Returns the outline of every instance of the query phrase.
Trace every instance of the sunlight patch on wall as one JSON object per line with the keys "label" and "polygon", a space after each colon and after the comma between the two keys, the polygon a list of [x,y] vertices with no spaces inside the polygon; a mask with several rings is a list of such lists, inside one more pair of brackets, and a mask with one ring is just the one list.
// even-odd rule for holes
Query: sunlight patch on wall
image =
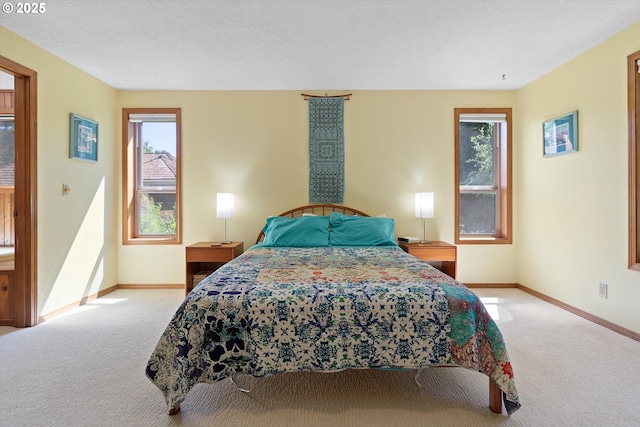
{"label": "sunlight patch on wall", "polygon": [[41,313],[45,314],[63,305],[76,302],[87,296],[98,292],[104,278],[104,273],[105,213],[105,181],[103,177],[88,208],[71,246],[67,251],[67,255]]}

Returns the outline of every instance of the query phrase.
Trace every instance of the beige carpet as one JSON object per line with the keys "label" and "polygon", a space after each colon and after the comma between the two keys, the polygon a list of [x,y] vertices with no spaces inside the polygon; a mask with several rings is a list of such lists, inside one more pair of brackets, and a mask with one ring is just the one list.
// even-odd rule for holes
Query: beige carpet
{"label": "beige carpet", "polygon": [[181,300],[183,292],[176,290],[119,290],[79,308],[73,312],[28,329],[0,328],[0,426],[340,426],[640,426],[640,343],[598,326],[516,289],[476,289],[502,329],[513,362],[522,408],[510,417],[494,414],[488,408],[488,379],[481,374],[461,369],[436,369],[424,371],[416,378],[422,387],[418,387],[411,372],[349,371],[333,374],[311,373],[282,374],[262,379],[243,378],[240,386],[252,387],[249,394],[241,393],[230,381],[195,387],[177,416],[168,417],[162,395],[144,375],[146,362],[162,331]]}

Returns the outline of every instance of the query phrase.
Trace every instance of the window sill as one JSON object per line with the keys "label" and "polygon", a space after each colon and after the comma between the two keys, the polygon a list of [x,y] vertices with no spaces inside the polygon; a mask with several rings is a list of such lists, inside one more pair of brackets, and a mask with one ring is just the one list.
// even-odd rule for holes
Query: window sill
{"label": "window sill", "polygon": [[499,238],[491,236],[487,236],[485,237],[456,237],[455,243],[458,244],[512,244],[512,240],[505,238]]}
{"label": "window sill", "polygon": [[123,245],[177,245],[181,244],[181,240],[174,237],[165,238],[160,237],[156,238],[134,238],[128,239],[123,242]]}

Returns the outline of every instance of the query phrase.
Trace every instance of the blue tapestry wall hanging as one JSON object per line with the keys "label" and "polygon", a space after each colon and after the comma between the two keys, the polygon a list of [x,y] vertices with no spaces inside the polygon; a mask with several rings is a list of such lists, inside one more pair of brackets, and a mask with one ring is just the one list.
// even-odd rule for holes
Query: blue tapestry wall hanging
{"label": "blue tapestry wall hanging", "polygon": [[343,130],[344,106],[344,97],[329,97],[327,98],[309,98],[309,164],[310,168],[309,183],[309,203],[343,203],[344,193],[344,134]]}

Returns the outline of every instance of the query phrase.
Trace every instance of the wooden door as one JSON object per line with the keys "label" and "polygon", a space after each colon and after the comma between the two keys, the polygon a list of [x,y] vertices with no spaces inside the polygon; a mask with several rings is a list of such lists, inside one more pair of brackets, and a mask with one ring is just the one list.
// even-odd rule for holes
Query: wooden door
{"label": "wooden door", "polygon": [[11,283],[13,276],[13,271],[0,271],[0,326],[14,326],[14,320],[11,308],[11,300],[10,295]]}

